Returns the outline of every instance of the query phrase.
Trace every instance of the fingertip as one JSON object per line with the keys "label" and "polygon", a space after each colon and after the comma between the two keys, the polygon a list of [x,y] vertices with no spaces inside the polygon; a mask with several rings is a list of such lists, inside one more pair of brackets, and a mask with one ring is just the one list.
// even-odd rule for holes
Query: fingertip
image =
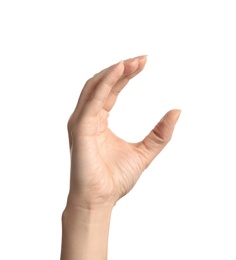
{"label": "fingertip", "polygon": [[162,121],[169,122],[166,124],[170,124],[174,126],[177,122],[180,116],[181,112],[181,110],[179,109],[173,109],[169,111],[168,111],[159,122],[160,123],[164,122]]}
{"label": "fingertip", "polygon": [[146,64],[147,60],[147,55],[142,55],[144,56],[139,56],[138,59],[139,64],[138,69],[141,70],[143,69]]}
{"label": "fingertip", "polygon": [[174,109],[173,108],[172,113],[174,113],[173,117],[175,118],[175,122],[177,122],[181,114],[182,110],[180,109]]}
{"label": "fingertip", "polygon": [[147,56],[149,55],[140,55],[142,56],[138,56],[134,59],[138,59],[139,63],[145,64],[147,60]]}
{"label": "fingertip", "polygon": [[118,62],[117,65],[118,66],[124,66],[124,60],[122,60]]}
{"label": "fingertip", "polygon": [[142,55],[138,56],[124,60],[125,63],[134,62],[134,61],[140,63],[140,62],[143,63],[144,62],[145,63],[147,59],[147,56],[149,55]]}
{"label": "fingertip", "polygon": [[147,59],[148,55],[141,55],[136,57],[134,57],[141,60],[142,59]]}
{"label": "fingertip", "polygon": [[119,76],[122,76],[123,73],[125,68],[124,63],[124,61],[122,60],[119,62],[118,62],[114,69],[119,71]]}
{"label": "fingertip", "polygon": [[132,73],[138,68],[139,64],[139,60],[135,58],[131,58],[133,59],[129,59],[125,61],[124,66],[125,66],[124,71],[124,75],[122,76],[126,76]]}

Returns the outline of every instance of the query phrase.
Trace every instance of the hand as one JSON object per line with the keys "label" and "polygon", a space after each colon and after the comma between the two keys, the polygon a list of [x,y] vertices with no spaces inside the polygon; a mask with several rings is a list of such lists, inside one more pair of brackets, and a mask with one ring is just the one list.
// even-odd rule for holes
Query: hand
{"label": "hand", "polygon": [[114,134],[108,127],[108,120],[109,112],[113,107],[120,92],[131,79],[144,69],[146,61],[146,56],[141,56],[121,62],[103,70],[87,81],[80,95],[77,105],[68,122],[68,129],[71,157],[71,176],[70,189],[68,201],[75,205],[83,208],[94,209],[109,205],[113,206],[118,200],[132,189],[142,173],[170,140],[176,123],[180,114],[179,110],[170,110],[146,137],[141,141],[137,143],[130,143],[123,140]]}

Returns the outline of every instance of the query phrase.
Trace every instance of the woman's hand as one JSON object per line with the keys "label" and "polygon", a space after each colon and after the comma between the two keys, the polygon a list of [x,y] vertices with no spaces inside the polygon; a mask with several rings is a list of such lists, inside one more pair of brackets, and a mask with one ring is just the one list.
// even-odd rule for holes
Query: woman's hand
{"label": "woman's hand", "polygon": [[179,110],[170,110],[146,137],[141,141],[137,143],[130,143],[123,140],[114,134],[108,127],[108,121],[109,113],[115,103],[120,91],[124,88],[128,81],[142,71],[146,62],[146,56],[141,56],[121,62],[103,70],[87,81],[80,95],[77,105],[68,122],[68,129],[71,157],[71,176],[69,197],[68,202],[76,206],[87,209],[94,209],[101,208],[105,206],[114,206],[117,201],[131,190],[145,169],[160,152],[170,140],[176,123],[180,114]]}
{"label": "woman's hand", "polygon": [[85,260],[92,259],[103,260],[107,259],[108,237],[112,208],[119,199],[131,190],[144,170],[164,147],[170,141],[175,124],[180,114],[179,110],[170,110],[146,137],[141,141],[137,143],[129,143],[116,136],[108,127],[108,120],[109,112],[114,105],[118,95],[131,78],[138,74],[144,68],[146,61],[146,56],[141,56],[135,58],[120,62],[104,70],[97,74],[86,83],[81,93],[77,105],[68,122],[68,129],[71,157],[71,175],[70,190],[66,207],[62,215],[62,237],[61,260],[73,260],[78,259]]}

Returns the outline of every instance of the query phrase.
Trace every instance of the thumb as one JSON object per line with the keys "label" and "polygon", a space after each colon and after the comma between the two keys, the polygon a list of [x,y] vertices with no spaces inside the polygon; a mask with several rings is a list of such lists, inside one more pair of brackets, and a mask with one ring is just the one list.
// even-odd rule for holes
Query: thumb
{"label": "thumb", "polygon": [[177,122],[181,112],[181,110],[175,109],[173,109],[166,113],[164,116],[149,134],[139,143],[140,147],[140,151],[147,161],[148,166],[151,162],[161,151],[167,144],[171,139],[174,129],[175,125]]}

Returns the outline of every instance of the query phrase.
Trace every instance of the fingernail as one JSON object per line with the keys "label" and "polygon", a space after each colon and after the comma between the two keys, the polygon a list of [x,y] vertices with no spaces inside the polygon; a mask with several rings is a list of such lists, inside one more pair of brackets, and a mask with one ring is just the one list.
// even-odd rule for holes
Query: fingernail
{"label": "fingernail", "polygon": [[137,58],[130,58],[126,60],[124,61],[127,62],[133,61]]}
{"label": "fingernail", "polygon": [[117,65],[117,66],[123,63],[125,61],[122,60],[118,62]]}
{"label": "fingernail", "polygon": [[178,115],[176,117],[176,122],[178,120],[182,111],[183,110],[177,109],[174,110],[178,111]]}
{"label": "fingernail", "polygon": [[142,55],[140,56],[135,57],[139,59],[146,58],[147,58],[148,55]]}

